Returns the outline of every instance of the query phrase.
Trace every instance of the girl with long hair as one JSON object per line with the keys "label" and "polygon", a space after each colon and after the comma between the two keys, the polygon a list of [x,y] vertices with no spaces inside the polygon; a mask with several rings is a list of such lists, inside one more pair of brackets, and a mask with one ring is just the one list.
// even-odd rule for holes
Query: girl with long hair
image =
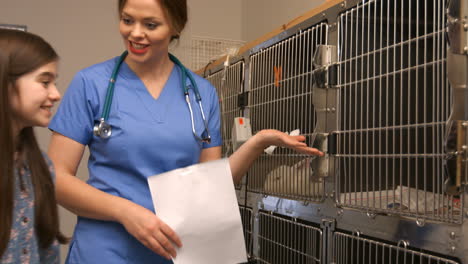
{"label": "girl with long hair", "polygon": [[57,70],[58,56],[52,47],[42,38],[33,34],[16,30],[6,29],[0,29],[0,183],[0,263],[59,263],[59,252],[58,243],[66,243],[66,238],[59,232],[59,221],[54,189],[54,173],[52,164],[46,155],[40,150],[33,131],[34,126],[46,127],[51,119],[51,107],[60,99],[60,95],[55,85]]}

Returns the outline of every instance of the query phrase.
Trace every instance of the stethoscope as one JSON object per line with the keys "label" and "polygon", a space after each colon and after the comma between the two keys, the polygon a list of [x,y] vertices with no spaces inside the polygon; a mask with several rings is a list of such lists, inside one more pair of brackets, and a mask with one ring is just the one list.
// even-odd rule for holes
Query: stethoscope
{"label": "stethoscope", "polygon": [[[197,84],[193,77],[178,59],[170,53],[169,55],[170,59],[180,68],[181,74],[181,84],[190,113],[193,136],[198,140],[205,143],[211,143],[211,139],[208,128],[208,125],[205,117]],[[93,129],[93,133],[101,138],[106,139],[110,137],[112,133],[112,128],[106,121],[108,120],[113,98],[115,84],[121,64],[125,59],[129,51],[125,51],[119,58],[113,70],[108,86],[103,109],[101,117],[98,123],[96,123]],[[190,102],[189,93],[190,86],[193,88],[197,102],[198,102],[205,128],[205,131],[199,136],[196,134],[192,107]],[[186,78],[188,77],[190,81],[190,85],[186,85]],[[202,136],[206,134],[206,137]]]}

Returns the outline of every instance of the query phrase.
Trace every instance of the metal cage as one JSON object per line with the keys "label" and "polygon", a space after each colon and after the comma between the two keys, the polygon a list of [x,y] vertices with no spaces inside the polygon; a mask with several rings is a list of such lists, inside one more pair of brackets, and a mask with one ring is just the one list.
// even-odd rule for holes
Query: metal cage
{"label": "metal cage", "polygon": [[[316,120],[315,112],[312,101],[313,71],[312,60],[315,50],[318,45],[327,43],[327,27],[326,23],[321,23],[277,43],[250,56],[249,83],[249,102],[248,107],[253,133],[263,129],[275,129],[289,133],[297,129],[308,138],[307,142],[311,145],[311,137],[314,131]],[[289,150],[276,148],[271,155],[264,154],[258,159],[249,172],[249,177],[247,187],[249,191],[295,199],[319,202],[323,199],[324,183],[322,179],[314,177],[311,167],[311,159],[304,155],[300,155]]]}
{"label": "metal cage", "polygon": [[245,243],[248,256],[250,259],[252,255],[253,257],[253,223],[254,225],[253,211],[251,208],[240,205],[239,206],[244,234]]}
{"label": "metal cage", "polygon": [[334,233],[334,252],[334,259],[333,263],[338,264],[373,264],[377,263],[382,264],[459,264],[459,262],[432,254],[414,250],[408,248],[408,244],[406,241],[402,241],[395,245],[366,238],[360,237],[359,234],[349,234],[338,232]]}
{"label": "metal cage", "polygon": [[[250,118],[253,133],[266,129],[275,129],[289,133],[297,129],[307,138],[306,143],[318,147],[327,155],[314,159],[283,148],[268,148],[253,164],[238,195],[249,254],[256,263],[394,263],[455,264],[468,263],[468,221],[468,205],[465,201],[468,190],[468,76],[468,29],[468,0],[329,0],[319,8],[285,25],[279,30],[237,54],[236,60],[243,62],[241,72],[233,77],[231,93],[223,92],[228,86],[228,68],[218,65],[209,76],[222,98],[224,154],[229,155],[233,118],[238,115]],[[245,109],[239,108],[238,95],[244,100],[249,93]],[[229,95],[234,102],[226,103]],[[354,230],[364,231],[364,237]]]}
{"label": "metal cage", "polygon": [[460,224],[462,218],[461,209],[462,197],[444,195],[444,155],[443,140],[445,136],[446,123],[451,111],[451,91],[446,76],[445,6],[445,0],[423,1],[395,1],[368,1],[340,15],[338,24],[339,78],[337,153],[336,191],[339,205],[364,210]]}
{"label": "metal cage", "polygon": [[[239,107],[238,96],[243,90],[244,76],[244,63],[242,60],[206,77],[216,89],[218,94],[221,113],[221,130],[223,142],[222,149],[222,153],[224,157],[229,157],[233,152],[232,131],[235,117],[243,117],[243,110]],[[241,183],[235,185],[235,188],[239,190],[243,187]]]}
{"label": "metal cage", "polygon": [[279,264],[297,264],[301,263],[303,264],[322,263],[322,230],[314,226],[268,213],[263,212],[259,212],[258,218],[259,226],[258,239],[259,253],[256,259],[258,263]]}
{"label": "metal cage", "polygon": [[244,62],[240,61],[206,77],[212,84],[216,88],[219,98],[221,114],[221,126],[223,142],[222,151],[223,156],[228,157],[233,153],[232,140],[232,135],[231,135],[233,126],[234,118],[243,116],[243,111],[238,105],[238,95],[243,91],[244,71]]}

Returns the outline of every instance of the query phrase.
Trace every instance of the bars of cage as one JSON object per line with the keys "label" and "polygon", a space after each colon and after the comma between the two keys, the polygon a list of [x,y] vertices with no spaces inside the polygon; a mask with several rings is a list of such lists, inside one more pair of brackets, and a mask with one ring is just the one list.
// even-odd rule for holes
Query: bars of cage
{"label": "bars of cage", "polygon": [[395,245],[377,240],[377,239],[361,237],[358,233],[350,234],[338,232],[333,233],[333,250],[333,263],[338,264],[372,264],[376,263],[387,264],[417,264],[421,263],[430,264],[460,264],[458,261],[449,256],[441,256],[415,249],[410,249],[408,241],[401,241]]}
{"label": "bars of cage", "polygon": [[[312,60],[315,49],[319,45],[327,43],[327,24],[321,23],[305,30],[300,31],[290,37],[257,52],[250,57],[249,79],[249,115],[254,133],[262,129],[275,129],[289,133],[299,132],[307,137],[306,143],[311,144],[311,140],[316,124],[316,116],[312,100],[313,72]],[[324,197],[324,182],[322,178],[315,176],[311,166],[311,158],[286,149],[271,147],[253,165],[249,172],[247,187],[249,191],[299,200],[315,202],[321,202]]]}
{"label": "bars of cage", "polygon": [[239,205],[243,229],[246,248],[249,260],[250,259],[251,259],[253,255],[253,209],[242,205]]}
{"label": "bars of cage", "polygon": [[216,59],[224,55],[229,53],[231,49],[237,49],[246,43],[244,41],[236,40],[225,39],[205,37],[201,36],[191,36],[191,47],[190,51],[191,63],[191,69],[198,69],[202,68],[211,63]]}
{"label": "bars of cage", "polygon": [[258,263],[279,264],[290,263],[313,264],[323,262],[322,256],[323,238],[321,229],[309,223],[301,222],[285,217],[261,211],[258,215],[259,223],[258,240],[259,252],[255,259]]}
{"label": "bars of cage", "polygon": [[443,190],[444,182],[443,166],[444,156],[443,140],[452,103],[451,90],[446,77],[446,63],[445,16],[446,0],[401,0],[385,1],[375,0],[363,3],[341,14],[338,19],[339,51],[339,79],[337,149],[337,168],[336,179],[337,201],[339,205],[364,210],[408,216],[422,221],[429,220],[456,223],[462,222],[461,203],[464,197],[446,195]]}
{"label": "bars of cage", "polygon": [[[232,130],[234,122],[234,117],[243,117],[243,110],[238,105],[238,95],[243,91],[244,71],[244,63],[242,60],[216,72],[206,77],[216,89],[218,94],[220,104],[221,118],[221,130],[223,142],[222,149],[222,153],[224,157],[228,157],[233,153]],[[239,189],[241,185],[237,184],[235,188]]]}

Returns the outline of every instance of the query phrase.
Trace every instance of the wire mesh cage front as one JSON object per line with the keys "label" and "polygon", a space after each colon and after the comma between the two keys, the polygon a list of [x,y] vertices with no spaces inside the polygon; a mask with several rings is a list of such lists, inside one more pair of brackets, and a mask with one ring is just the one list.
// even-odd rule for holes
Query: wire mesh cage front
{"label": "wire mesh cage front", "polygon": [[444,180],[443,172],[445,124],[451,111],[451,91],[446,77],[445,6],[445,0],[403,0],[365,2],[339,16],[339,55],[340,65],[338,111],[338,169],[336,183],[339,204],[368,211],[376,211],[438,221],[460,223],[462,216],[460,210],[462,197],[444,196],[443,186]]}
{"label": "wire mesh cage front", "polygon": [[339,264],[373,264],[377,263],[384,264],[456,264],[460,264],[456,261],[438,256],[405,248],[405,243],[399,243],[397,246],[357,236],[338,232],[337,231],[334,235],[333,245],[334,263]]}
{"label": "wire mesh cage front", "polygon": [[[221,130],[223,142],[222,149],[222,153],[224,157],[228,157],[233,153],[232,140],[232,131],[235,117],[243,117],[243,110],[238,105],[238,95],[243,91],[244,71],[244,61],[240,61],[227,67],[226,68],[208,76],[206,79],[211,82],[216,89],[218,94],[221,114]],[[242,186],[242,182],[234,186],[239,190]]]}
{"label": "wire mesh cage front", "polygon": [[[312,99],[312,89],[313,83],[312,76],[312,60],[316,47],[327,42],[327,24],[323,23],[300,32],[251,56],[250,63],[250,85],[249,106],[252,129],[254,133],[262,129],[275,129],[289,133],[297,129],[308,138],[306,143],[311,144],[310,140],[316,124],[316,117]],[[248,190],[261,193],[285,197],[298,200],[304,200],[318,202],[322,200],[324,183],[321,179],[313,177],[313,172],[310,166],[311,159],[306,156],[298,154],[291,150],[276,148],[271,155],[262,155],[254,164],[249,173]]]}
{"label": "wire mesh cage front", "polygon": [[253,213],[252,209],[241,205],[239,205],[242,223],[243,227],[245,243],[248,256],[251,257],[253,253]]}
{"label": "wire mesh cage front", "polygon": [[216,59],[220,57],[225,54],[230,54],[230,49],[237,49],[246,43],[245,41],[224,39],[207,37],[199,36],[192,36],[191,39],[190,58],[191,56],[191,69],[197,70],[211,63]]}
{"label": "wire mesh cage front", "polygon": [[209,80],[216,89],[218,94],[221,113],[221,126],[223,143],[222,150],[223,157],[228,157],[233,153],[232,140],[232,130],[235,117],[239,117],[243,116],[242,110],[238,105],[238,95],[242,92],[244,76],[244,62],[240,61],[226,68],[208,76],[206,79]]}
{"label": "wire mesh cage front", "polygon": [[256,258],[258,263],[279,264],[305,264],[322,263],[322,249],[323,245],[322,236],[322,230],[309,224],[302,223],[272,214],[263,212],[259,212],[259,230],[258,234],[259,254]]}

